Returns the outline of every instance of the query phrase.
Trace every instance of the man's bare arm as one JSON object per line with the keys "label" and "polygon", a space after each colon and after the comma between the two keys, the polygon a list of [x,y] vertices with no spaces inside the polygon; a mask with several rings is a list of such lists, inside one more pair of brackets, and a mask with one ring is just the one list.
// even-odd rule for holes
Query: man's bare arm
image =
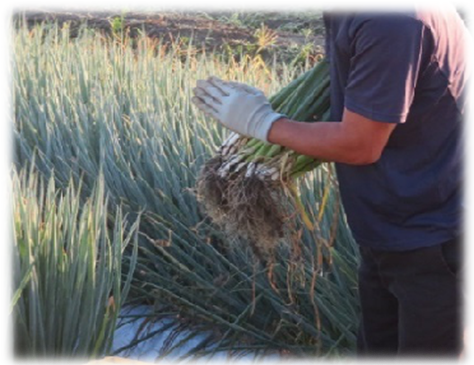
{"label": "man's bare arm", "polygon": [[333,122],[324,122],[310,123],[298,122],[283,118],[273,123],[268,135],[269,142],[287,147],[299,153],[327,161],[331,161],[355,165],[362,165],[376,162],[380,157],[389,137],[397,124],[377,122],[345,109],[342,121],[337,123]]}

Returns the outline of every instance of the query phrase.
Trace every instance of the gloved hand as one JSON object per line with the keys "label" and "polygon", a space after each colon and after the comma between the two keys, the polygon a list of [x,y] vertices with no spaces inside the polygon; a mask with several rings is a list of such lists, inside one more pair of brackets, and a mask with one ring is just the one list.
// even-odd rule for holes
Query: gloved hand
{"label": "gloved hand", "polygon": [[268,143],[267,136],[274,121],[286,116],[274,111],[264,94],[259,90],[248,85],[234,82],[225,82],[215,77],[212,77],[207,80],[198,80],[197,87],[193,89],[194,95],[192,101],[197,107],[208,115],[216,119],[229,129],[240,134],[262,140]]}

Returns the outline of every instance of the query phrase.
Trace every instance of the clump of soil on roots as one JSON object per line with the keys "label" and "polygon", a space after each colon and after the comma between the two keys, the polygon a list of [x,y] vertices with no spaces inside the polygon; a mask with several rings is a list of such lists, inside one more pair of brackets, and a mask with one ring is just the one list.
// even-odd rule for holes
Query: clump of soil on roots
{"label": "clump of soil on roots", "polygon": [[203,168],[197,184],[198,199],[203,205],[206,212],[214,222],[225,230],[228,234],[248,240],[253,252],[257,258],[264,262],[268,262],[273,256],[276,247],[289,232],[287,223],[292,212],[290,200],[281,182],[268,179],[263,179],[255,174],[246,177],[245,172],[233,173],[223,177],[218,174],[218,170],[222,163],[222,158],[214,157],[207,162]]}
{"label": "clump of soil on roots", "polygon": [[263,180],[253,174],[249,177],[242,176],[234,182],[228,193],[229,206],[231,207],[230,213],[226,225],[227,230],[248,239],[256,255],[261,259],[267,260],[273,256],[274,250],[279,241],[285,236],[285,223],[287,220],[287,214],[288,208],[286,204],[288,198],[285,196],[283,187],[270,180]]}
{"label": "clump of soil on roots", "polygon": [[197,180],[197,199],[203,206],[206,212],[214,222],[220,225],[225,221],[225,217],[229,209],[226,193],[227,187],[227,180],[219,175],[218,171],[224,161],[221,156],[215,156],[207,161],[204,165]]}

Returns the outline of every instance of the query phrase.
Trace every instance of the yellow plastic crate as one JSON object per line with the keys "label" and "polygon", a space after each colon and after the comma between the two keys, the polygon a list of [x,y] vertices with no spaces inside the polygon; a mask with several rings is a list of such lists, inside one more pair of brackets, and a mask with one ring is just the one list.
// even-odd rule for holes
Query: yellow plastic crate
{"label": "yellow plastic crate", "polygon": [[153,364],[147,363],[139,361],[124,359],[123,359],[119,357],[106,357],[105,359],[101,360],[96,360],[89,362],[84,365],[155,365]]}

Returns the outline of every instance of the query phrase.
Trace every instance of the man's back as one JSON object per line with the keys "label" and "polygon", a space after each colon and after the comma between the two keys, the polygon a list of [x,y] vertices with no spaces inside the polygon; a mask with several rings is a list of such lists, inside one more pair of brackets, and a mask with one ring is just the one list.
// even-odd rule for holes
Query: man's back
{"label": "man's back", "polygon": [[344,108],[379,122],[397,124],[379,160],[375,163],[364,166],[336,165],[342,198],[350,226],[358,243],[362,245],[385,250],[405,250],[434,245],[451,239],[460,234],[462,159],[461,133],[467,76],[465,51],[467,32],[462,21],[455,11],[443,9],[443,11],[366,14],[361,13],[325,15],[328,57],[331,67],[331,120],[341,120]]}

